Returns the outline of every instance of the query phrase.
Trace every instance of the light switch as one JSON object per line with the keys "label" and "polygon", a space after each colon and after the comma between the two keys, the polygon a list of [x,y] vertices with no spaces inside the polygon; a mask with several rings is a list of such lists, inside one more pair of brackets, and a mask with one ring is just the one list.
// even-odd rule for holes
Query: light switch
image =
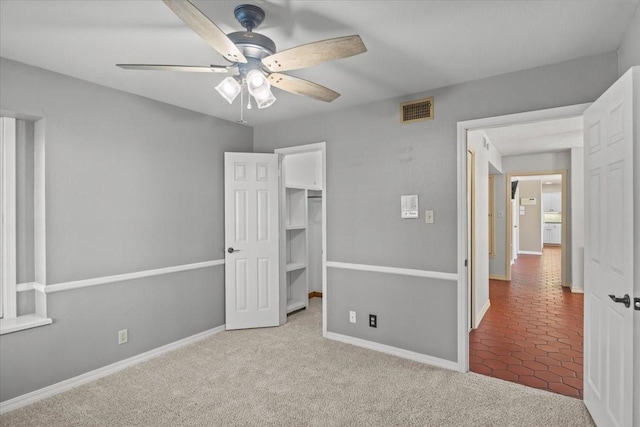
{"label": "light switch", "polygon": [[425,222],[428,224],[430,224],[434,223],[434,211],[432,210],[426,210],[425,213]]}

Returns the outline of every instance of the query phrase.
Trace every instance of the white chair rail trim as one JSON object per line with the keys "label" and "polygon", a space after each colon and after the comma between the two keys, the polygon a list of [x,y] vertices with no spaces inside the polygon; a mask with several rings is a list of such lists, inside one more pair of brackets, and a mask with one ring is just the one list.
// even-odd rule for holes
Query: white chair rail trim
{"label": "white chair rail trim", "polygon": [[392,267],[372,265],[347,263],[332,261],[327,261],[327,267],[332,268],[346,269],[382,273],[402,275],[436,279],[452,281],[458,281],[458,273],[450,273],[424,270]]}
{"label": "white chair rail trim", "polygon": [[216,260],[189,264],[142,271],[102,277],[60,283],[45,286],[36,282],[19,284],[18,291],[27,291],[33,289],[43,292],[47,294],[106,284],[167,274],[192,270],[222,265],[225,263],[224,259]]}

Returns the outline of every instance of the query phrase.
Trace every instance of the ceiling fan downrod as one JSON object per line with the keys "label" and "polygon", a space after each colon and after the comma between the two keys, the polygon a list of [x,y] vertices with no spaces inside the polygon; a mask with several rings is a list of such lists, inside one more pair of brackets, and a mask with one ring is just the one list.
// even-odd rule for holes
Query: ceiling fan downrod
{"label": "ceiling fan downrod", "polygon": [[263,9],[257,6],[248,4],[242,4],[234,7],[234,14],[237,20],[243,28],[245,28],[248,32],[252,32],[253,30],[258,28],[263,21],[266,15]]}

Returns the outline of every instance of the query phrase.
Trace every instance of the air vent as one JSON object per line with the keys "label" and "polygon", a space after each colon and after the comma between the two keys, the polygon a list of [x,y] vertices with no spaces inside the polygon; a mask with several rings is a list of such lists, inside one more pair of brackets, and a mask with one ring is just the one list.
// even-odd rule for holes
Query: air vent
{"label": "air vent", "polygon": [[423,99],[411,101],[401,104],[401,123],[410,123],[431,120],[433,119],[434,109],[433,97],[429,97]]}

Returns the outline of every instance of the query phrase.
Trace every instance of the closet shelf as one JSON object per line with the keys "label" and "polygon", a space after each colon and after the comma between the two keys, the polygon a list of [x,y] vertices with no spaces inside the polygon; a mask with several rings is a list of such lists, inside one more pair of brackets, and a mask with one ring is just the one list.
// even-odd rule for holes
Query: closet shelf
{"label": "closet shelf", "polygon": [[306,268],[306,265],[303,263],[287,263],[286,267],[286,271],[288,272],[302,269]]}
{"label": "closet shelf", "polygon": [[287,313],[307,307],[307,302],[305,301],[288,300],[287,303]]}
{"label": "closet shelf", "polygon": [[302,230],[306,229],[306,226],[304,225],[287,225],[285,226],[286,230]]}

